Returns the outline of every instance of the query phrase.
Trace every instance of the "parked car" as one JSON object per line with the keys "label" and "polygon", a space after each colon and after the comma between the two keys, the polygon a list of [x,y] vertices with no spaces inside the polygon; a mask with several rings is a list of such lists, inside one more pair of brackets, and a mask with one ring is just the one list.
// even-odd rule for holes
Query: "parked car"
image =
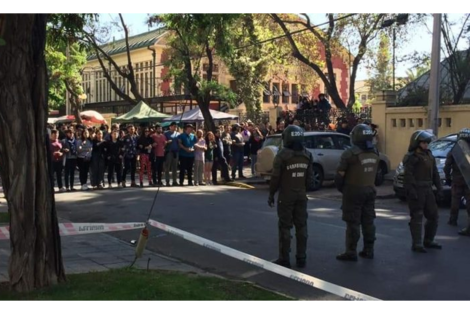
{"label": "parked car", "polygon": [[[304,132],[304,146],[312,153],[313,159],[313,176],[309,190],[314,191],[320,189],[324,180],[334,180],[341,156],[344,151],[351,146],[350,137],[346,135],[334,132]],[[274,158],[282,146],[282,139],[281,134],[275,134],[267,137],[262,147],[259,151],[255,168],[257,175],[262,177],[269,182],[273,168]],[[384,178],[390,169],[390,162],[387,156],[380,154],[380,161],[375,184],[378,186],[384,182]]]}
{"label": "parked car", "polygon": [[[445,176],[444,169],[446,157],[448,153],[452,150],[457,141],[457,134],[452,134],[447,136],[443,137],[431,142],[428,148],[432,153],[436,160],[436,164],[439,174],[443,188],[444,198],[442,199],[438,199],[438,202],[442,204],[450,202],[451,198],[451,187],[445,185]],[[403,186],[404,174],[404,167],[402,161],[397,168],[395,172],[394,180],[393,185],[396,197],[403,201],[406,201],[406,191]],[[462,199],[462,205],[464,205],[466,200]],[[432,188],[436,191],[435,187]]]}

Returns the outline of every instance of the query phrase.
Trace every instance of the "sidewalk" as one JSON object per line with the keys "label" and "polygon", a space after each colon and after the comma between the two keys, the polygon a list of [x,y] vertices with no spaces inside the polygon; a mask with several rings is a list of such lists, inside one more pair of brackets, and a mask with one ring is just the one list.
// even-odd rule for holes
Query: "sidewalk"
{"label": "sidewalk", "polygon": [[[341,201],[343,195],[335,188],[334,183],[326,182],[320,190],[308,193],[308,196],[314,198],[319,198],[326,199],[337,200]],[[387,180],[380,186],[376,187],[377,194],[376,198],[377,200],[384,199],[395,199],[395,193],[393,189],[393,182]]]}
{"label": "sidewalk", "polygon": [[[103,233],[104,234],[93,234],[62,237],[62,255],[66,274],[85,273],[103,271],[130,266],[134,259],[135,253],[135,247],[128,243]],[[141,258],[137,260],[133,267],[147,270],[147,263],[149,269],[156,270],[166,270],[211,275],[199,269],[185,264],[173,259],[146,250]],[[8,281],[8,263],[10,252],[8,240],[0,241],[0,282],[4,281]]]}

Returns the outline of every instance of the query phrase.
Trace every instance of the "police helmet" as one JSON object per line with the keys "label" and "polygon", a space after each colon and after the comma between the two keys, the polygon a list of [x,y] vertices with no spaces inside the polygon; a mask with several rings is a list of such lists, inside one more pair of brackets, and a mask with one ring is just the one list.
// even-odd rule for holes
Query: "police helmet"
{"label": "police helmet", "polygon": [[468,128],[465,128],[461,129],[458,135],[458,139],[461,140],[459,139],[465,140],[470,142],[470,129]]}
{"label": "police helmet", "polygon": [[301,127],[294,125],[289,125],[289,126],[285,128],[282,134],[283,146],[289,148],[296,150],[302,149],[303,147],[304,135],[304,131]]}
{"label": "police helmet", "polygon": [[421,142],[425,142],[429,143],[433,140],[434,136],[430,133],[424,130],[418,130],[413,133],[410,139],[410,142],[408,150],[410,152],[416,150]]}
{"label": "police helmet", "polygon": [[354,127],[350,134],[352,144],[364,150],[370,150],[374,148],[373,145],[374,132],[371,128],[371,127],[365,124],[358,124],[358,125]]}

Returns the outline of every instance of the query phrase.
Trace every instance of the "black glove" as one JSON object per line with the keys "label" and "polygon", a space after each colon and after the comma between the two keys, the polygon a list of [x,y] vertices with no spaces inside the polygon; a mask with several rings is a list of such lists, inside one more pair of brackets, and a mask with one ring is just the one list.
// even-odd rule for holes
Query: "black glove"
{"label": "black glove", "polygon": [[344,176],[343,176],[338,173],[337,173],[334,180],[335,184],[336,187],[338,191],[342,193],[342,190],[344,186]]}
{"label": "black glove", "polygon": [[452,186],[452,179],[448,178],[446,178],[445,185],[450,186]]}
{"label": "black glove", "polygon": [[418,196],[416,190],[412,188],[413,189],[409,189],[408,192],[408,198],[412,200],[418,200]]}
{"label": "black glove", "polygon": [[268,204],[270,207],[274,207],[274,196],[270,195],[268,199]]}

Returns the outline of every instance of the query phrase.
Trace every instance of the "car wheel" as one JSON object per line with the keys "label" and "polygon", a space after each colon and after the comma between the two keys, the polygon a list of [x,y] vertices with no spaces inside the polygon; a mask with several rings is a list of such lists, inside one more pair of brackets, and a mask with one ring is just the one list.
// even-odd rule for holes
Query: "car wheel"
{"label": "car wheel", "polygon": [[385,164],[382,162],[380,162],[378,167],[375,182],[375,186],[381,186],[383,183],[385,179],[385,175],[386,169]]}
{"label": "car wheel", "polygon": [[312,169],[313,171],[313,175],[310,182],[309,187],[309,191],[315,191],[319,190],[322,186],[324,178],[323,175],[323,171],[321,167],[317,165],[313,165]]}

